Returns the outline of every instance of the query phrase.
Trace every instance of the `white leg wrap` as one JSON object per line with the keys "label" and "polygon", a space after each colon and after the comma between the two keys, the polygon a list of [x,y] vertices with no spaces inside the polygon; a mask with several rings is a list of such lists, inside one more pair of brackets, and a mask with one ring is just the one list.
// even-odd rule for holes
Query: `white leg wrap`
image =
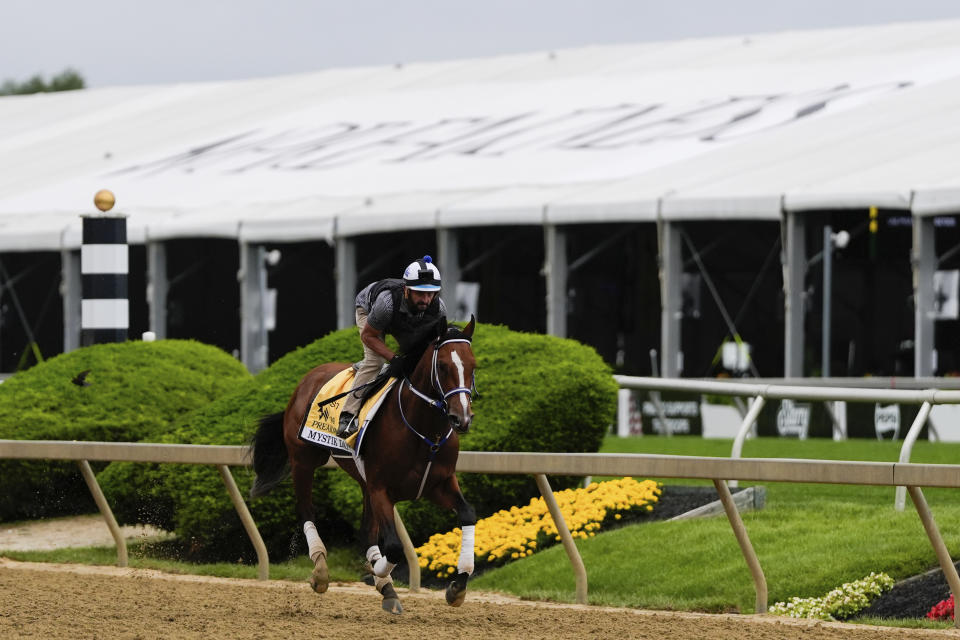
{"label": "white leg wrap", "polygon": [[396,564],[388,561],[386,557],[380,557],[374,565],[374,573],[376,577],[384,578],[389,576]]}
{"label": "white leg wrap", "polygon": [[308,553],[315,565],[320,555],[326,557],[327,551],[319,536],[314,523],[311,521],[306,521],[303,526],[304,533],[308,546]]}
{"label": "white leg wrap", "polygon": [[462,526],[461,548],[458,563],[458,572],[465,572],[470,576],[474,569],[474,547],[475,525]]}
{"label": "white leg wrap", "polygon": [[386,558],[382,556],[378,546],[374,545],[369,547],[366,553],[367,559],[372,566],[375,578],[375,583],[378,589],[384,584],[392,581],[389,576],[396,564],[389,562]]}

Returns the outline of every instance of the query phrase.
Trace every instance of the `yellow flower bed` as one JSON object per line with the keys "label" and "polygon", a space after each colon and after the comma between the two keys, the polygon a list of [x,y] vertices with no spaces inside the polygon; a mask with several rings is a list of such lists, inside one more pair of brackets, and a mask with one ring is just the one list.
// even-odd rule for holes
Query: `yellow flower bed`
{"label": "yellow flower bed", "polygon": [[[547,546],[561,540],[544,499],[540,497],[532,499],[527,506],[502,510],[477,522],[475,533],[475,564],[478,569],[529,556],[542,546]],[[639,511],[652,511],[661,493],[660,483],[649,480],[639,481],[628,477],[620,479],[591,484],[587,487],[556,492],[555,497],[573,538],[593,537],[606,521],[618,521],[626,514]],[[460,551],[461,529],[456,528],[449,532],[434,535],[417,550],[420,566],[440,578],[453,574],[456,570]]]}

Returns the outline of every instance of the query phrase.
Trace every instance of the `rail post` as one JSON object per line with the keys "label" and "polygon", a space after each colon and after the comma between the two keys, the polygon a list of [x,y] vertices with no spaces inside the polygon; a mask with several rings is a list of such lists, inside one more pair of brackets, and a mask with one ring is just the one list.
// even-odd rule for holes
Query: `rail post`
{"label": "rail post", "polygon": [[727,516],[741,549],[742,554],[748,566],[754,582],[756,594],[755,607],[756,613],[767,613],[767,585],[760,563],[747,533],[741,517],[726,483],[722,480],[714,479],[713,482],[722,503]]}
{"label": "rail post", "polygon": [[128,567],[128,554],[125,539],[108,503],[87,460],[78,460],[77,462],[83,477],[108,527],[117,547],[117,566],[122,567]]}
{"label": "rail post", "polygon": [[[754,425],[759,415],[765,404],[766,400],[765,396],[761,394],[756,396],[751,404],[747,413],[744,417],[735,439],[732,447],[731,458],[740,458],[742,453],[743,444],[748,434]],[[728,486],[736,488],[738,485],[738,480],[731,480]]]}
{"label": "rail post", "polygon": [[[907,488],[933,548],[937,556],[943,572],[955,600],[960,591],[960,577],[944,542],[927,503],[920,488],[915,486],[908,486]],[[960,616],[955,616],[955,627],[960,628]]]}
{"label": "rail post", "polygon": [[573,567],[576,581],[576,601],[580,604],[587,604],[587,575],[582,559],[570,533],[558,504],[547,479],[545,474],[535,474],[536,482],[551,514],[569,559]]}
{"label": "rail post", "polygon": [[[929,401],[925,401],[921,406],[909,430],[904,439],[899,456],[899,462],[909,462],[911,457],[912,449],[918,437],[920,431],[927,421],[933,405]],[[903,486],[897,486],[895,492],[895,509],[902,512],[905,507],[905,496],[906,488]]]}
{"label": "rail post", "polygon": [[421,579],[419,562],[415,548],[395,505],[394,508],[394,519],[397,532],[403,546],[405,558],[407,562],[409,571],[408,584],[409,591],[414,592],[419,592]]}
{"label": "rail post", "polygon": [[249,538],[254,546],[258,559],[258,580],[269,580],[269,556],[259,531],[239,491],[235,481],[227,465],[218,465],[218,469],[232,501]]}

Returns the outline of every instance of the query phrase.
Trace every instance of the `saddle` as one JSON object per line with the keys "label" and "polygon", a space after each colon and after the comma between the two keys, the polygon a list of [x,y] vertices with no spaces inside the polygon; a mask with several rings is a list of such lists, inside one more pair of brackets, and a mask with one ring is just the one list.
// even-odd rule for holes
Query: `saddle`
{"label": "saddle", "polygon": [[299,435],[300,439],[335,452],[351,454],[358,451],[366,427],[376,414],[388,392],[394,385],[396,378],[390,378],[383,384],[376,385],[372,393],[366,393],[357,417],[359,427],[358,431],[345,439],[337,436],[340,415],[347,394],[351,389],[355,375],[355,367],[349,367],[333,377],[320,389],[312,400],[301,425]]}

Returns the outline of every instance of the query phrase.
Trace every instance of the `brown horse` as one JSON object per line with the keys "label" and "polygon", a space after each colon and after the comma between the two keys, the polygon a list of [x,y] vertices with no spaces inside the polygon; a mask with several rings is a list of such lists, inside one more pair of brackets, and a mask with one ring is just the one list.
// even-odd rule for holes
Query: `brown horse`
{"label": "brown horse", "polygon": [[[446,589],[446,600],[455,607],[463,603],[468,577],[473,572],[475,511],[463,497],[455,473],[459,450],[459,436],[469,429],[473,416],[471,402],[476,362],[470,345],[475,323],[473,317],[462,330],[442,320],[422,344],[405,358],[411,364],[388,394],[374,418],[365,426],[360,452],[351,455],[333,454],[336,463],[358,482],[363,492],[362,532],[366,540],[367,569],[373,574],[375,586],[383,597],[382,609],[399,614],[402,609],[389,573],[404,557],[393,514],[396,502],[426,498],[443,508],[456,510],[463,533],[457,573]],[[288,467],[293,479],[297,514],[315,567],[310,581],[317,593],[326,592],[329,581],[325,548],[317,532],[311,493],[315,469],[327,463],[331,451],[299,438],[301,424],[317,391],[331,378],[350,364],[330,363],[316,367],[302,378],[284,412],[262,417],[252,441],[255,480],[250,496],[265,494],[287,476]]]}

